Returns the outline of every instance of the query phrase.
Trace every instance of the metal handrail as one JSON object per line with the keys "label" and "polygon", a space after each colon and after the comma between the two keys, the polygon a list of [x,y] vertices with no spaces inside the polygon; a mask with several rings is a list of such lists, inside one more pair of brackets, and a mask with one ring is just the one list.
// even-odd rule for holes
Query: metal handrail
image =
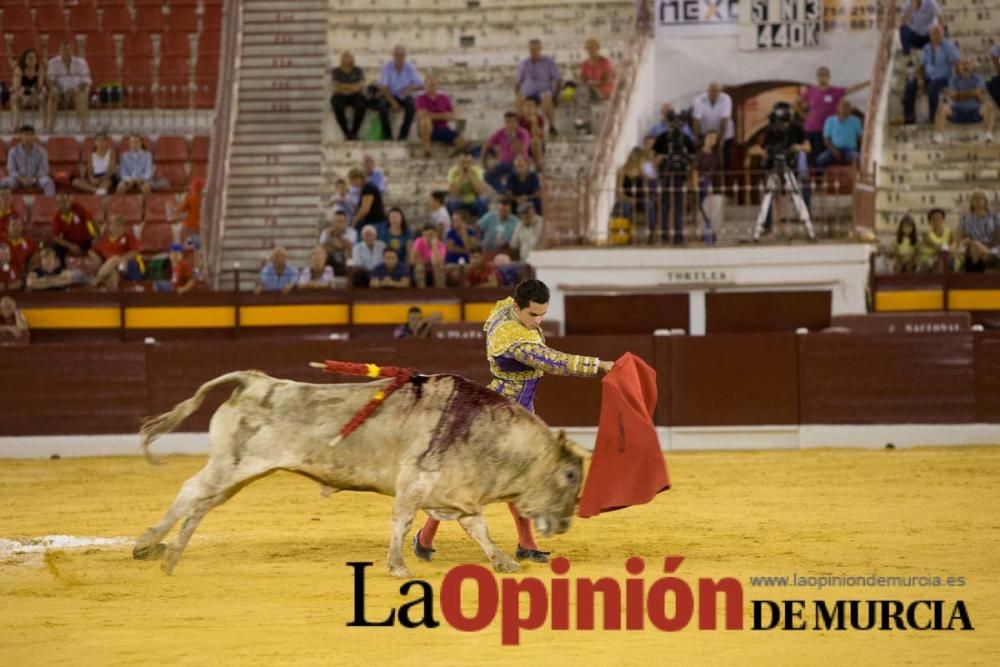
{"label": "metal handrail", "polygon": [[895,33],[897,9],[895,3],[891,1],[883,1],[879,3],[882,22],[878,47],[873,64],[871,80],[871,88],[865,116],[866,121],[863,133],[861,157],[862,173],[862,178],[874,184],[874,170],[870,173],[866,171],[868,166],[871,162],[875,133],[882,130],[876,127],[875,121],[879,106],[888,78],[888,70]]}
{"label": "metal handrail", "polygon": [[218,86],[205,192],[202,204],[202,233],[205,241],[203,250],[207,274],[206,281],[214,288],[218,288],[219,274],[217,269],[221,261],[221,243],[225,205],[227,158],[234,124],[233,113],[237,91],[236,70],[239,57],[241,12],[239,0],[224,0],[221,45],[220,77]]}
{"label": "metal handrail", "polygon": [[591,219],[596,213],[596,198],[606,174],[614,168],[613,160],[615,147],[624,120],[628,102],[632,95],[637,77],[638,68],[646,49],[651,26],[651,14],[647,0],[641,0],[637,4],[633,35],[627,42],[625,54],[619,65],[612,92],[602,124],[594,156],[586,175],[582,194],[585,199],[584,214],[584,229],[587,233],[594,228],[595,220]]}

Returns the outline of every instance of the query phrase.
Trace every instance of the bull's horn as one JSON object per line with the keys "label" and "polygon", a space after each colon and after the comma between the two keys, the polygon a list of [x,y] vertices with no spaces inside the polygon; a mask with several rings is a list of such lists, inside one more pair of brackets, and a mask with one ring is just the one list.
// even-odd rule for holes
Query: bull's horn
{"label": "bull's horn", "polygon": [[592,455],[592,451],[582,447],[572,440],[566,437],[564,431],[560,430],[559,433],[558,438],[564,448],[575,456],[585,460],[590,459]]}
{"label": "bull's horn", "polygon": [[323,363],[317,362],[310,362],[309,365],[310,367],[320,369],[325,369],[326,367],[327,366]]}

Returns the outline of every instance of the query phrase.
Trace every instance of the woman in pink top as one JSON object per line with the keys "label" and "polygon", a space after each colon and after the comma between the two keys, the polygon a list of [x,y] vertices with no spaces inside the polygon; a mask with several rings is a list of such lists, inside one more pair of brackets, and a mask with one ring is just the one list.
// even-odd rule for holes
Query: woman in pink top
{"label": "woman in pink top", "polygon": [[870,81],[865,81],[846,88],[830,86],[830,70],[826,67],[819,67],[816,73],[817,86],[802,86],[798,105],[800,113],[805,115],[803,127],[812,149],[809,155],[810,162],[813,162],[825,144],[823,138],[824,125],[827,118],[836,114],[840,99],[867,86]]}
{"label": "woman in pink top", "polygon": [[[446,246],[438,237],[436,226],[431,223],[426,223],[422,228],[421,236],[412,244],[409,262],[413,268],[416,287],[445,287],[445,264]],[[428,282],[428,273],[433,280]]]}

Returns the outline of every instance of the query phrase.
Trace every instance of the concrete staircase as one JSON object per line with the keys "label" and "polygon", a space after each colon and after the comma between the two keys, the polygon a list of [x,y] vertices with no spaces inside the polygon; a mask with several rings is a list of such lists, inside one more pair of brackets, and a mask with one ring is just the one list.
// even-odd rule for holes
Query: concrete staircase
{"label": "concrete staircase", "polygon": [[[906,60],[898,52],[894,58],[889,109],[884,148],[878,159],[878,189],[876,201],[876,228],[880,238],[888,245],[894,237],[899,218],[908,213],[916,217],[919,232],[926,227],[926,212],[938,206],[948,212],[947,223],[954,227],[960,216],[968,210],[969,196],[974,189],[984,189],[993,207],[1000,203],[1000,143],[983,144],[981,125],[946,125],[945,144],[932,143],[933,129],[928,117],[926,96],[918,98],[916,127],[903,127],[901,102],[906,78]],[[1000,33],[1000,0],[947,0],[942,3],[948,26],[948,37],[957,44],[962,54],[975,57],[977,73],[988,79],[994,74],[989,57],[990,46]]]}
{"label": "concrete staircase", "polygon": [[[241,10],[241,49],[239,58],[237,114],[230,151],[222,245],[222,270],[230,270],[237,261],[242,269],[241,288],[250,288],[264,257],[276,244],[287,248],[291,265],[304,267],[310,249],[315,246],[322,214],[319,197],[322,154],[320,148],[322,120],[326,96],[328,6],[325,0],[285,0],[279,4],[264,0],[243,0]],[[221,286],[232,287],[234,275],[223,272]]]}
{"label": "concrete staircase", "polygon": [[[585,58],[584,41],[589,37],[598,38],[602,50],[617,66],[634,21],[634,4],[629,0],[571,2],[560,0],[327,0],[330,11],[328,68],[337,65],[341,51],[351,49],[368,82],[376,81],[382,65],[389,57],[394,44],[403,44],[422,76],[435,75],[442,91],[452,97],[465,124],[464,135],[473,142],[480,142],[502,124],[502,113],[513,104],[513,86],[517,63],[527,55],[527,40],[540,37],[546,54],[556,58],[565,79],[576,79],[576,65]],[[408,142],[346,142],[328,109],[323,118],[322,192],[325,198],[332,194],[335,180],[360,163],[363,154],[371,154],[388,179],[387,205],[401,207],[412,225],[426,220],[425,202],[431,190],[446,189],[446,173],[453,163],[444,147],[436,146],[430,159],[421,156],[415,124]],[[544,177],[573,177],[585,170],[593,156],[597,135],[578,136],[573,127],[573,110],[560,108],[556,114],[560,136],[547,139]],[[601,127],[603,109],[597,106],[592,120],[595,132]]]}

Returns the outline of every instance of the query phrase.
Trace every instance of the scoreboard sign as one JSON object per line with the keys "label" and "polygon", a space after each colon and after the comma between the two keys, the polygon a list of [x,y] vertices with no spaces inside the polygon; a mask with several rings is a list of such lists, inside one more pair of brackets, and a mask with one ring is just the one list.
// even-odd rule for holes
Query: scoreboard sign
{"label": "scoreboard sign", "polygon": [[819,47],[823,20],[823,0],[742,0],[740,10],[739,48],[743,50],[775,50]]}
{"label": "scoreboard sign", "polygon": [[740,0],[657,0],[655,23],[657,32],[671,36],[736,35]]}

